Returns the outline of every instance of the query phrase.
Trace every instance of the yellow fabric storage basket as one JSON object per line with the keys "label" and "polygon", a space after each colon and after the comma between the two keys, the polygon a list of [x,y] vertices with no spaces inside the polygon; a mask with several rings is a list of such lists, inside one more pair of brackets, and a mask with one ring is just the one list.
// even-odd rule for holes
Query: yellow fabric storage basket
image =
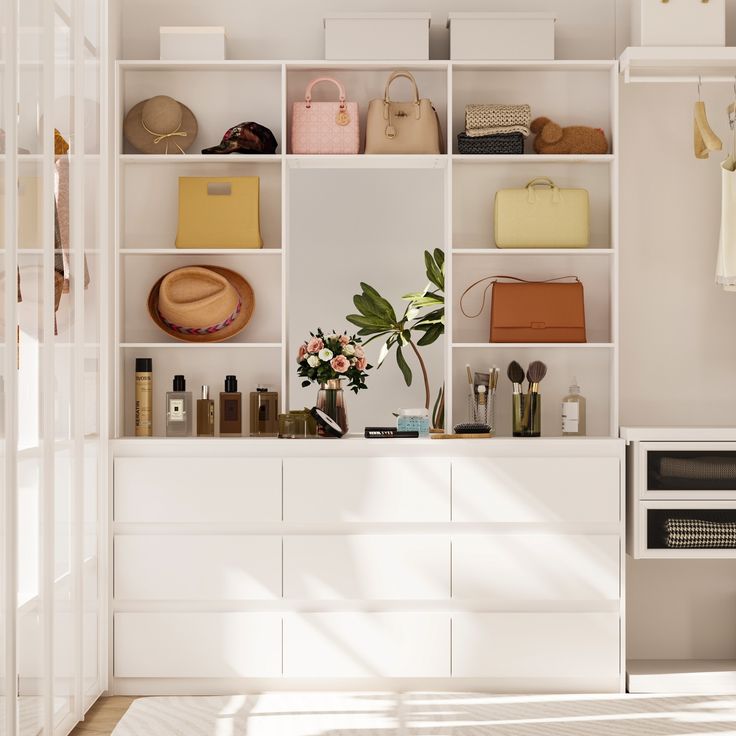
{"label": "yellow fabric storage basket", "polygon": [[179,177],[179,210],[176,248],[262,248],[259,220],[259,177]]}

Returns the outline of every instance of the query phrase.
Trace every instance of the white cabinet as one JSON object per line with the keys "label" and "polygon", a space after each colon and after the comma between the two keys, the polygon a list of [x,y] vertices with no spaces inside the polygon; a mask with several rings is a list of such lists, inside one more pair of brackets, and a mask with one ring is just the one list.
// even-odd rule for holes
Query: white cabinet
{"label": "white cabinet", "polygon": [[313,480],[323,478],[324,462],[316,458],[284,459],[284,520],[288,522],[445,522],[450,520],[450,460],[424,457],[377,458],[341,458],[330,459],[330,477],[337,480],[333,483],[324,483]]}
{"label": "white cabinet", "polygon": [[618,614],[606,613],[470,613],[453,615],[452,642],[453,675],[460,677],[503,678],[552,678],[615,677],[619,675],[620,649],[620,623]]}
{"label": "white cabinet", "polygon": [[452,598],[524,601],[561,600],[568,601],[590,601],[617,600],[620,596],[620,538],[615,535],[510,534],[506,535],[455,535],[452,544]]}
{"label": "white cabinet", "polygon": [[281,536],[193,535],[172,535],[117,535],[114,543],[115,594],[118,599],[139,600],[256,600],[281,598]]}
{"label": "white cabinet", "polygon": [[114,672],[116,677],[153,678],[209,678],[276,677],[281,675],[281,615],[268,613],[221,612],[213,613],[155,612],[116,613],[114,620]]}
{"label": "white cabinet", "polygon": [[194,522],[272,522],[281,520],[281,459],[179,457],[131,458],[116,458],[114,466],[114,484],[115,493],[114,516],[116,522],[161,522],[165,523]]}
{"label": "white cabinet", "polygon": [[290,614],[284,618],[284,675],[288,677],[323,678],[355,677],[450,677],[450,618],[448,614],[428,613],[340,613]]}
{"label": "white cabinet", "polygon": [[284,538],[284,598],[311,599],[444,600],[450,597],[450,542],[446,535],[339,535],[289,536]]}
{"label": "white cabinet", "polygon": [[463,458],[453,461],[453,521],[458,522],[617,522],[620,518],[620,486],[619,459],[612,457],[520,457],[516,458]]}

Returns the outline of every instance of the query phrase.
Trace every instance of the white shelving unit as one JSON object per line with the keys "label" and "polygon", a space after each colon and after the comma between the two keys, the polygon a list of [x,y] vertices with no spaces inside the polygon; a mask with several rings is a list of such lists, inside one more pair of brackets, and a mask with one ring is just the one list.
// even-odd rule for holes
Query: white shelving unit
{"label": "white shelving unit", "polygon": [[628,47],[622,54],[620,58],[621,71],[626,83],[656,83],[671,82],[696,83],[700,80],[706,82],[733,82],[736,71],[736,48],[732,47]]}
{"label": "white shelving unit", "polygon": [[[153,357],[156,376],[156,407],[162,406],[170,371],[186,373],[190,391],[207,382],[216,393],[226,373],[237,373],[244,393],[261,381],[281,389],[282,407],[289,406],[287,366],[295,345],[287,343],[287,316],[289,308],[289,184],[291,172],[301,169],[441,169],[445,183],[446,318],[445,355],[446,425],[451,426],[466,419],[464,367],[467,362],[479,370],[496,363],[503,371],[513,358],[525,365],[536,358],[548,362],[549,372],[543,386],[543,434],[558,435],[558,403],[575,375],[588,399],[588,431],[599,437],[618,435],[618,65],[616,61],[411,62],[259,61],[181,62],[136,60],[117,63],[115,262],[117,268],[115,308],[116,430],[118,438],[132,435],[132,374],[135,357]],[[292,103],[301,98],[307,83],[317,75],[339,76],[364,115],[369,100],[382,96],[387,72],[406,68],[416,76],[422,96],[431,98],[437,110],[447,153],[422,156],[308,156],[291,154],[287,143]],[[475,320],[464,319],[459,309],[460,295],[471,282],[483,276],[503,273],[536,279],[577,274],[585,284],[588,344],[488,344],[489,307]],[[256,289],[256,316],[235,341],[203,347],[169,341],[148,319],[144,300],[154,280],[171,268],[188,263],[229,265],[242,273]],[[265,246],[261,251],[178,250],[173,247],[177,220],[177,177],[185,175],[257,175],[261,182],[261,228]],[[497,250],[492,236],[492,203],[496,189],[523,186],[535,176],[549,176],[560,186],[585,186],[591,197],[591,248],[584,249]],[[534,116],[545,115],[563,124],[582,123],[604,128],[612,146],[610,154],[590,156],[543,156],[530,151],[521,156],[465,156],[457,154],[456,135],[463,129],[465,104],[484,102],[530,103]],[[197,139],[186,156],[146,156],[129,149],[122,136],[122,119],[133,104],[156,94],[169,94],[193,109],[199,124]],[[270,156],[202,155],[200,149],[217,143],[227,128],[243,119],[257,120],[271,129],[279,142],[278,153]],[[510,387],[504,375],[500,385],[497,414],[500,435],[511,434],[507,415]],[[314,99],[328,99],[333,90],[317,88]],[[187,368],[176,367],[171,355],[186,356]],[[154,435],[163,435],[162,417],[157,418]]]}

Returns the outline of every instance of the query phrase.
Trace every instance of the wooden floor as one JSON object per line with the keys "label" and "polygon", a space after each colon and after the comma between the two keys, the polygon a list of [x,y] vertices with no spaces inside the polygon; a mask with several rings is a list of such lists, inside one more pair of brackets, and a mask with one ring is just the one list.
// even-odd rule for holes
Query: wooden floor
{"label": "wooden floor", "polygon": [[133,697],[114,696],[100,698],[87,713],[86,719],[75,728],[70,736],[82,736],[86,735],[109,736],[112,732],[131,704],[137,698]]}

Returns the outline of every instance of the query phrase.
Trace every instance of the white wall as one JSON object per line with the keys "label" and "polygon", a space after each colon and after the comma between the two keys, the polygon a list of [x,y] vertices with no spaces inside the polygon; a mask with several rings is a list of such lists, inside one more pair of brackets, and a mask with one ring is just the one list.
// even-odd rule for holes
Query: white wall
{"label": "white wall", "polygon": [[[687,86],[631,86],[622,88],[622,217],[621,424],[736,424],[736,294],[723,294],[713,283],[719,216],[719,158],[698,162],[692,156],[692,106],[697,90]],[[275,0],[261,4],[239,0],[124,0],[123,49],[126,58],[157,58],[159,25],[220,24],[227,27],[229,58],[320,58],[322,54],[322,16],[326,10],[431,10],[434,19],[430,54],[435,58],[447,57],[448,40],[444,22],[448,10],[554,10],[557,16],[558,58],[611,58],[626,45],[629,0],[589,0],[403,0],[397,8],[396,0]],[[697,562],[630,561],[628,570],[629,656],[658,658],[736,656],[736,562]],[[703,88],[715,130],[725,137],[725,108],[734,93],[728,84]],[[736,44],[736,0],[727,0],[729,43]]]}

